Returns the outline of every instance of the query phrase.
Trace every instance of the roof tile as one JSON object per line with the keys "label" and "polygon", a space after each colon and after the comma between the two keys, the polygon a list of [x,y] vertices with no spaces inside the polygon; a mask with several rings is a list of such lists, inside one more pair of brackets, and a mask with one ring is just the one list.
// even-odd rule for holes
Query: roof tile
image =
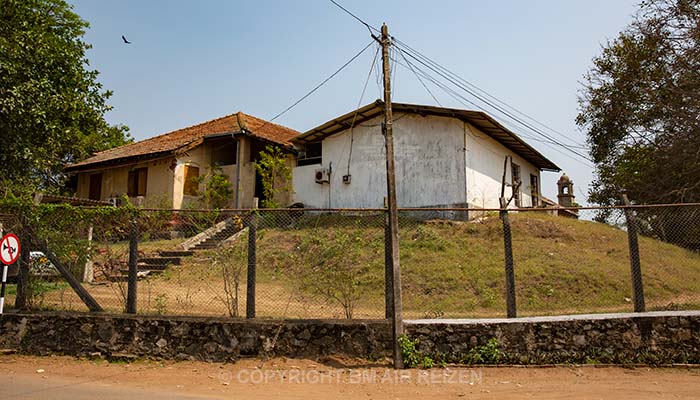
{"label": "roof tile", "polygon": [[78,170],[96,164],[126,158],[168,152],[173,152],[180,148],[209,135],[224,133],[237,133],[243,131],[250,136],[280,144],[284,146],[291,146],[291,140],[301,133],[297,131],[241,112],[233,114],[192,126],[160,135],[147,139],[100,152],[89,158],[80,162],[67,166],[66,170]]}

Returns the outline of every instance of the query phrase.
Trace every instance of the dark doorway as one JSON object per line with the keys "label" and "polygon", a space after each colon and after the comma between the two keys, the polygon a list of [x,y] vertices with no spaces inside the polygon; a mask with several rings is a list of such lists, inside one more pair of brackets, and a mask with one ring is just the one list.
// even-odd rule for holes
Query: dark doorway
{"label": "dark doorway", "polygon": [[95,174],[91,175],[90,176],[89,189],[89,193],[88,198],[92,200],[101,200],[102,178],[102,173]]}
{"label": "dark doorway", "polygon": [[255,178],[255,184],[254,197],[257,197],[259,200],[259,207],[263,208],[262,207],[262,205],[265,204],[264,200],[268,200],[267,199],[264,194],[263,186],[262,177],[256,169]]}

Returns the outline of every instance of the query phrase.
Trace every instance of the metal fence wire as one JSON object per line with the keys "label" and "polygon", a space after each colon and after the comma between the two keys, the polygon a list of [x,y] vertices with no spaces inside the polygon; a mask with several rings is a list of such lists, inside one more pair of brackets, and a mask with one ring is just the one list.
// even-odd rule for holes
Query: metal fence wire
{"label": "metal fence wire", "polygon": [[[136,312],[144,314],[215,316],[238,318],[385,318],[386,210],[179,210],[65,207],[37,207],[27,216],[16,210],[0,208],[0,222],[5,232],[17,232],[29,243],[26,261],[12,272],[6,305],[13,306],[17,291],[17,271],[25,268],[29,276],[23,309],[89,311],[83,300],[51,260],[61,264],[103,311],[119,313],[129,310],[129,266],[135,267],[137,281],[131,299]],[[399,215],[400,262],[404,318],[476,318],[616,312],[650,310],[700,309],[700,205],[595,208],[495,210],[469,209],[401,209]],[[508,296],[508,269],[512,268],[512,290]],[[130,256],[130,246],[136,246],[136,257]]]}

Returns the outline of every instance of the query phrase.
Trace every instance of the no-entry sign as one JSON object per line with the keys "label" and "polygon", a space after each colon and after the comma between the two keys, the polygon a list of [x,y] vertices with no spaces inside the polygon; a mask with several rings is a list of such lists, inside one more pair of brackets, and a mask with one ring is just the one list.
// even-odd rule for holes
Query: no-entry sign
{"label": "no-entry sign", "polygon": [[11,233],[4,236],[0,242],[0,260],[3,264],[10,265],[16,262],[19,256],[20,252],[20,245],[18,237]]}

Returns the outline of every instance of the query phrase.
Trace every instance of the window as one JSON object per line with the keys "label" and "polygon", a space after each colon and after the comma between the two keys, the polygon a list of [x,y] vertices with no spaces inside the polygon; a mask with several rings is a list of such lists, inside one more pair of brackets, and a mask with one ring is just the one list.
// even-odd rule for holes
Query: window
{"label": "window", "polygon": [[198,188],[199,184],[199,168],[195,166],[190,165],[186,165],[185,168],[184,181],[183,194],[190,196],[198,196],[199,194]]}
{"label": "window", "polygon": [[147,181],[147,176],[148,168],[146,167],[130,170],[128,176],[128,182],[127,193],[129,197],[144,196],[146,195]]}
{"label": "window", "polygon": [[512,183],[511,181],[512,186],[513,198],[515,202],[515,207],[521,207],[521,200],[520,196],[521,182],[520,166],[516,164],[511,162],[512,172]]}
{"label": "window", "polygon": [[89,176],[89,193],[88,198],[92,200],[101,200],[102,176],[101,172],[97,174],[94,174]]}
{"label": "window", "polygon": [[322,143],[320,142],[314,143],[306,144],[303,150],[300,152],[297,164],[299,166],[319,164],[322,164]]}
{"label": "window", "polygon": [[538,176],[533,174],[530,174],[530,182],[532,205],[533,207],[537,207],[540,205],[539,198],[539,183]]}
{"label": "window", "polygon": [[212,165],[219,166],[234,165],[237,161],[237,142],[228,142],[226,143],[213,145],[212,152]]}

